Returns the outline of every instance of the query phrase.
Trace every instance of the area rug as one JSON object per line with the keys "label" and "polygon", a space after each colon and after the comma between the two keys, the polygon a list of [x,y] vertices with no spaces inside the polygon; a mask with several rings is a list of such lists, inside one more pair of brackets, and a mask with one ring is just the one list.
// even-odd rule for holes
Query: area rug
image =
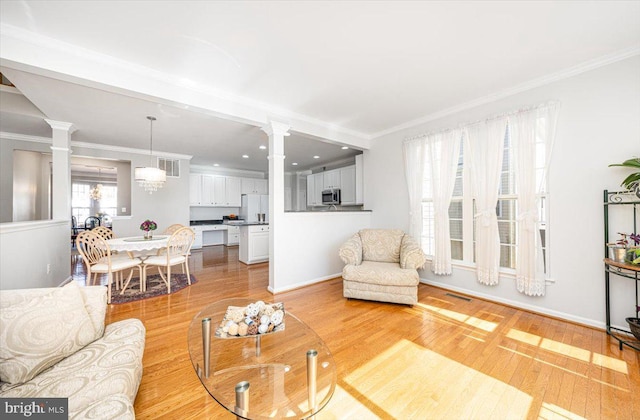
{"label": "area rug", "polygon": [[[120,304],[159,296],[168,294],[166,285],[159,274],[147,275],[147,285],[146,292],[140,292],[140,279],[137,277],[132,278],[127,288],[122,295],[119,290],[115,290],[115,284],[112,284],[112,292],[111,304]],[[179,291],[190,285],[187,283],[187,275],[180,273],[172,273],[171,278],[171,294]],[[197,283],[197,279],[191,274],[191,284]]]}

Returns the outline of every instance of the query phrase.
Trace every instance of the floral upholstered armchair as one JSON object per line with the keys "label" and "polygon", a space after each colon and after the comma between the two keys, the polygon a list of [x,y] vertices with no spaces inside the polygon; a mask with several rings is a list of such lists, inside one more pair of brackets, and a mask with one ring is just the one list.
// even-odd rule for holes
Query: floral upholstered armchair
{"label": "floral upholstered armchair", "polygon": [[419,280],[417,269],[423,267],[426,261],[426,257],[419,245],[412,237],[397,229],[362,229],[340,247],[339,256],[345,264],[342,274],[343,280],[343,297],[412,305],[417,303],[417,287]]}

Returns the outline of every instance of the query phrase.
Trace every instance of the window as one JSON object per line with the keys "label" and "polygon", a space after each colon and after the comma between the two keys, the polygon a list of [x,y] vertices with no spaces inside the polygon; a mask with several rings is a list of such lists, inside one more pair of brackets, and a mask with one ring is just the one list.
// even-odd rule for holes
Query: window
{"label": "window", "polygon": [[104,183],[102,189],[102,196],[100,200],[93,200],[90,196],[90,190],[96,184],[84,181],[72,182],[72,197],[71,201],[72,211],[72,215],[76,217],[78,224],[82,225],[87,217],[100,213],[103,213],[113,217],[117,215],[117,188],[116,184],[108,184]]}
{"label": "window", "polygon": [[[475,262],[475,204],[471,194],[464,195],[464,191],[471,191],[468,170],[464,164],[464,142],[461,142],[455,185],[449,211],[452,261],[473,266]],[[518,210],[515,161],[510,133],[507,126],[504,139],[503,156],[498,201],[496,208],[500,241],[500,268],[513,271],[516,267],[517,217]],[[546,185],[543,176],[545,166],[546,152],[544,140],[536,137],[536,182],[542,192],[538,197],[540,219],[538,223],[546,274],[548,271],[548,262],[546,257],[547,241],[547,206]],[[433,255],[435,238],[434,211],[432,199],[430,174],[424,174],[423,195],[422,208],[422,228],[421,245],[426,255]],[[545,124],[543,119],[539,124]]]}

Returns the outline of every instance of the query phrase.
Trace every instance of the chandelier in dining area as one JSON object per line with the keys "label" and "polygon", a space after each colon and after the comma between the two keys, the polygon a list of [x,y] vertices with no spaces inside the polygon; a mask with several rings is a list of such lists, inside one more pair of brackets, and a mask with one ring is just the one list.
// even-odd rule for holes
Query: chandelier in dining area
{"label": "chandelier in dining area", "polygon": [[98,168],[99,175],[98,176],[98,182],[95,186],[90,189],[89,194],[90,198],[96,201],[100,201],[102,197],[102,190],[103,186],[100,182],[102,177],[101,176],[101,168]]}
{"label": "chandelier in dining area", "polygon": [[154,165],[152,147],[152,138],[153,122],[157,119],[151,115],[146,117],[150,122],[150,166],[146,167],[136,167],[134,173],[135,181],[149,193],[156,191],[163,186],[166,181],[166,172],[163,170],[158,168]]}

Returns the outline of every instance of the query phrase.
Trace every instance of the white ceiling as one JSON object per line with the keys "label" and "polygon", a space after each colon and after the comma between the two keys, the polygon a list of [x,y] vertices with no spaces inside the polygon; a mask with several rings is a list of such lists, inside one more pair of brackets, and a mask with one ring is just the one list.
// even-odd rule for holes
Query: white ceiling
{"label": "white ceiling", "polygon": [[[148,114],[159,118],[154,125],[154,149],[194,155],[193,163],[260,169],[266,168],[266,152],[256,149],[267,137],[258,127],[261,119],[241,118],[244,106],[291,122],[293,135],[286,141],[287,164],[311,153],[314,142],[305,141],[324,129],[333,142],[353,144],[348,138],[369,140],[446,109],[485,98],[593,62],[601,62],[640,53],[640,1],[423,1],[359,1],[255,2],[233,1],[89,1],[2,1],[0,64],[19,89],[49,118],[72,122],[79,128],[75,140],[148,148]],[[149,83],[165,80],[172,89],[171,95],[148,96],[152,89],[142,85],[124,90],[127,78],[91,69],[90,63],[112,63],[116,69],[148,75]],[[46,60],[45,54],[28,54],[13,41],[18,38],[50,50],[64,51],[84,66]],[[196,93],[234,104],[224,109],[214,106],[192,107]],[[341,149],[332,144],[322,143],[324,156]],[[169,89],[156,83],[155,92]],[[251,159],[237,158],[246,152]]]}

